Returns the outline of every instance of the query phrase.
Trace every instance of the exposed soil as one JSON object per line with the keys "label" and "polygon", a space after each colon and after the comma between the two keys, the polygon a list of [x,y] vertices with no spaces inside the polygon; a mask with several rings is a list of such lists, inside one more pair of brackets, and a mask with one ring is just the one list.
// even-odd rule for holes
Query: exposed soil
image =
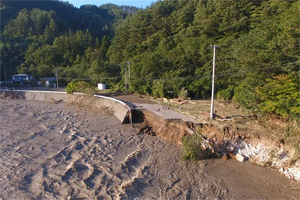
{"label": "exposed soil", "polygon": [[299,184],[269,169],[253,165],[248,162],[242,163],[232,160],[224,161],[219,159],[194,162],[186,162],[181,160],[181,147],[174,142],[166,141],[157,137],[139,133],[131,125],[122,125],[114,116],[61,103],[53,104],[46,102],[4,99],[0,99],[0,190],[0,198],[5,199],[61,199],[77,198],[120,199],[219,199],[223,198],[246,199],[298,199],[300,191]]}
{"label": "exposed soil", "polygon": [[[225,101],[215,101],[214,112],[215,110],[215,120],[210,120],[210,107],[211,103],[210,100],[187,100],[173,99],[169,100],[165,99],[158,99],[140,95],[123,95],[114,97],[127,102],[140,103],[148,103],[152,104],[157,103],[195,119],[202,123],[210,124],[216,126],[223,127],[226,129],[239,129],[239,132],[242,133],[243,138],[247,138],[253,140],[257,140],[263,143],[269,141],[273,141],[273,145],[284,146],[292,151],[295,151],[295,159],[300,159],[300,126],[299,122],[282,119],[269,115],[258,116],[250,111],[242,108],[238,105],[234,103]],[[224,133],[218,140],[224,140]],[[215,133],[214,135],[208,135],[206,136],[218,137]],[[227,130],[229,131],[236,132],[232,130]]]}
{"label": "exposed soil", "polygon": [[[222,154],[229,153],[234,155],[238,153],[247,159],[256,164],[273,168],[291,178],[300,181],[300,121],[290,121],[286,119],[281,119],[275,116],[269,115],[257,115],[247,110],[242,109],[238,105],[231,102],[221,101],[215,101],[215,120],[210,120],[210,101],[206,100],[192,100],[170,99],[155,99],[142,96],[144,100],[153,101],[162,105],[164,109],[171,109],[198,120],[199,126],[193,126],[193,130],[201,131],[202,135],[208,138],[217,149],[221,150]],[[170,126],[172,122],[161,122],[155,115],[151,116],[146,119],[159,137],[181,143],[182,137],[186,126],[182,126],[178,124],[174,126]]]}
{"label": "exposed soil", "polygon": [[300,143],[300,134],[294,134],[295,132],[300,133],[300,124],[298,124],[294,121],[290,122],[287,120],[278,118],[274,116],[268,115],[258,116],[250,111],[242,108],[238,105],[232,102],[220,101],[215,101],[214,112],[215,110],[215,120],[210,120],[210,108],[211,102],[208,100],[189,100],[175,101],[177,100],[164,101],[160,99],[154,100],[176,111],[180,112],[197,120],[201,122],[208,122],[212,124],[232,125],[233,124],[238,126],[249,130],[256,131],[259,137],[263,138],[276,139],[280,144],[280,140],[285,139],[287,143],[291,143],[291,140],[295,141],[295,145]]}

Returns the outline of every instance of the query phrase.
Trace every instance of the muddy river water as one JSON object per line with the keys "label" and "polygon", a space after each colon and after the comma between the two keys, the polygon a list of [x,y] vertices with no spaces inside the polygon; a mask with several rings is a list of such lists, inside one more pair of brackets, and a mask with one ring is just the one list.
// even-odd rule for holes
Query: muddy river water
{"label": "muddy river water", "polygon": [[216,159],[194,162],[181,161],[181,148],[178,144],[155,137],[146,135],[139,135],[135,129],[129,125],[123,125],[112,115],[63,104],[53,104],[45,102],[18,100],[0,99],[0,199],[68,199],[73,198],[96,199],[248,199],[300,199],[300,184],[289,179],[275,171],[252,164],[248,162],[242,163],[232,160],[224,161],[220,159]]}

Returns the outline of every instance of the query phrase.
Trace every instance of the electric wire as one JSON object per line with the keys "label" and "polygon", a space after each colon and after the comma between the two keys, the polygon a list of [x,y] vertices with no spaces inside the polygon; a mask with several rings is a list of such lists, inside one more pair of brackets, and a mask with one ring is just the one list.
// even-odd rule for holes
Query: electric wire
{"label": "electric wire", "polygon": [[[300,62],[290,62],[281,65],[277,65],[268,67],[255,69],[249,70],[242,70],[237,72],[223,73],[218,73],[214,76],[217,78],[222,77],[229,77],[243,75],[247,73],[253,72],[266,71],[266,70],[279,68],[292,65],[295,64],[300,64]],[[173,78],[153,77],[148,78],[146,77],[131,77],[130,81],[131,80],[147,80],[151,81],[152,80],[171,81],[177,81],[192,80],[196,80],[207,79],[212,78],[212,75],[206,75],[204,76],[190,76]],[[124,77],[120,76],[116,76],[114,77],[102,77],[92,78],[84,77],[86,78],[59,77],[59,79],[64,80],[75,80],[82,81],[101,80],[117,79],[121,79]]]}

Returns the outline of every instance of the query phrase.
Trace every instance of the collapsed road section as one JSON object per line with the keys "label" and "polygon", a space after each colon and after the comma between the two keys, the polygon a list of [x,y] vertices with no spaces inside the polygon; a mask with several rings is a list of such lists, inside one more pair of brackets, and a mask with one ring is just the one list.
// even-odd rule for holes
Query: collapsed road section
{"label": "collapsed road section", "polygon": [[252,127],[246,128],[234,123],[224,121],[219,122],[210,120],[200,122],[184,115],[157,104],[137,104],[134,105],[133,118],[144,119],[142,132],[147,132],[151,135],[156,135],[162,138],[182,144],[182,139],[185,135],[200,132],[205,140],[206,143],[212,144],[213,148],[221,152],[222,155],[229,156],[241,162],[248,160],[253,163],[259,165],[269,167],[283,174],[292,179],[300,181],[300,171],[299,148],[281,142],[265,136]]}
{"label": "collapsed road section", "polygon": [[140,119],[144,119],[143,124],[144,127],[147,127],[156,135],[164,139],[174,141],[180,144],[182,143],[182,139],[184,135],[193,133],[198,129],[202,127],[202,123],[198,121],[191,118],[169,109],[169,108],[156,104],[135,104],[133,114],[134,122],[136,118]]}

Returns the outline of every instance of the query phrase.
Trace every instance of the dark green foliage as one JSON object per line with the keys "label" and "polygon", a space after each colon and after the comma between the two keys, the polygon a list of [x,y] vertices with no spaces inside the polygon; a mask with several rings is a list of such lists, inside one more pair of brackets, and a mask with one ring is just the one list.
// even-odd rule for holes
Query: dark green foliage
{"label": "dark green foliage", "polygon": [[[4,0],[0,2],[1,8],[1,29],[3,29],[11,20],[16,18],[18,15],[22,14],[23,17],[25,12],[20,13],[20,11],[25,9],[29,12],[35,10],[46,12],[50,12],[54,13],[57,17],[58,31],[60,33],[64,33],[70,30],[74,31],[83,30],[90,30],[93,37],[102,37],[105,35],[109,35],[112,37],[114,33],[113,27],[115,23],[126,18],[127,16],[137,12],[138,8],[127,6],[118,6],[111,4],[104,5],[99,7],[91,5],[87,5],[83,6],[79,9],[68,3],[54,0],[51,1],[47,0],[26,0],[28,1],[18,0],[12,1],[8,0]],[[28,23],[23,24],[25,25],[19,24],[23,27],[25,26],[25,31],[28,27]],[[25,18],[19,18],[19,20],[27,21],[31,19]],[[41,19],[40,14],[37,19]],[[36,21],[35,24],[40,21]]]}
{"label": "dark green foliage", "polygon": [[257,93],[256,92],[256,88],[259,84],[259,83],[256,77],[250,76],[249,76],[237,86],[234,91],[235,93],[233,99],[234,100],[241,104],[244,107],[248,109],[253,109],[251,110],[257,111],[257,105],[259,98]]}
{"label": "dark green foliage", "polygon": [[[9,81],[13,74],[22,73],[31,73],[35,78],[48,77],[54,76],[55,69],[58,68],[63,81],[70,81],[74,79],[90,79],[94,84],[103,77],[112,77],[120,76],[120,68],[107,62],[108,59],[106,55],[111,39],[114,35],[114,26],[120,21],[124,20],[127,16],[137,12],[137,8],[126,6],[121,7],[110,4],[99,7],[89,5],[83,6],[79,9],[67,3],[62,3],[58,1],[1,1],[1,35],[1,66],[0,79],[4,81],[4,68]],[[118,81],[115,79],[108,79],[107,82],[113,85]]]}
{"label": "dark green foliage", "polygon": [[217,94],[217,99],[227,100],[231,100],[233,98],[234,92],[234,88],[233,86],[229,86],[227,89],[219,91]]}
{"label": "dark green foliage", "polygon": [[258,87],[258,93],[260,97],[261,102],[259,105],[261,111],[266,112],[273,113],[281,116],[285,118],[289,117],[289,116],[296,119],[300,119],[300,93],[299,80],[300,74],[295,72],[288,75],[284,75],[273,77],[272,79],[268,79],[266,83],[262,87]]}
{"label": "dark green foliage", "polygon": [[[131,18],[124,21],[116,30],[116,35],[108,52],[112,62],[119,63],[126,60],[134,60],[133,66],[138,69],[133,71],[135,78],[149,79],[151,80],[159,78],[164,79],[168,91],[165,95],[172,94],[177,97],[182,87],[189,88],[189,92],[199,97],[206,98],[210,92],[210,78],[199,80],[195,77],[211,76],[211,57],[212,53],[209,45],[218,40],[225,45],[231,45],[239,35],[247,32],[250,28],[250,15],[253,10],[252,3],[231,1],[229,2],[220,1],[212,2],[175,0],[177,1],[161,1],[156,3],[152,7],[138,13]],[[218,65],[220,72],[226,72],[229,68],[227,64]],[[219,57],[229,57],[230,52],[225,49]],[[232,23],[232,17],[236,18],[236,23]],[[117,51],[122,48],[125,51]]]}
{"label": "dark green foliage", "polygon": [[[299,109],[299,105],[291,102],[297,102],[296,96],[290,93],[286,94],[291,100],[282,100],[284,105],[276,106],[274,111],[265,108],[264,104],[268,104],[266,96],[273,98],[271,94],[262,93],[264,87],[268,88],[272,84],[268,82],[276,77],[298,71],[297,67],[286,63],[299,62],[300,49],[299,44],[300,29],[298,13],[299,1],[280,1],[276,0],[256,1],[217,1],[209,0],[205,1],[195,0],[190,1],[180,0],[159,1],[152,6],[127,19],[116,28],[116,35],[108,51],[110,62],[119,63],[132,60],[132,75],[134,79],[131,88],[134,92],[144,92],[155,96],[178,97],[182,88],[186,88],[189,95],[200,98],[211,98],[212,50],[209,45],[217,44],[221,47],[217,50],[215,90],[219,99],[235,100],[245,107],[256,111],[271,112],[284,116],[289,112],[289,116]],[[299,80],[295,86],[289,85],[285,87],[291,88],[299,88]],[[277,100],[284,97],[278,96]]]}
{"label": "dark green foliage", "polygon": [[152,91],[152,95],[155,97],[163,97],[167,96],[165,94],[165,85],[164,81],[160,81],[156,80],[157,81],[153,81]]}
{"label": "dark green foliage", "polygon": [[43,11],[39,9],[34,9],[30,11],[29,11],[25,8],[18,13],[18,17],[12,20],[11,20],[5,28],[3,33],[5,36],[14,37],[25,37],[23,38],[38,36],[45,34],[45,35],[50,38],[47,39],[55,38],[58,30],[57,29],[57,17],[55,12],[54,11],[46,12],[48,11]]}
{"label": "dark green foliage", "polygon": [[6,69],[7,79],[10,80],[12,75],[17,74],[18,72],[17,66],[21,64],[21,63],[25,61],[24,54],[26,50],[28,47],[28,40],[24,40],[21,37],[11,38],[1,36],[0,47],[1,49],[0,54],[1,52],[0,65],[1,65],[0,78],[2,80],[4,80],[4,68]]}

